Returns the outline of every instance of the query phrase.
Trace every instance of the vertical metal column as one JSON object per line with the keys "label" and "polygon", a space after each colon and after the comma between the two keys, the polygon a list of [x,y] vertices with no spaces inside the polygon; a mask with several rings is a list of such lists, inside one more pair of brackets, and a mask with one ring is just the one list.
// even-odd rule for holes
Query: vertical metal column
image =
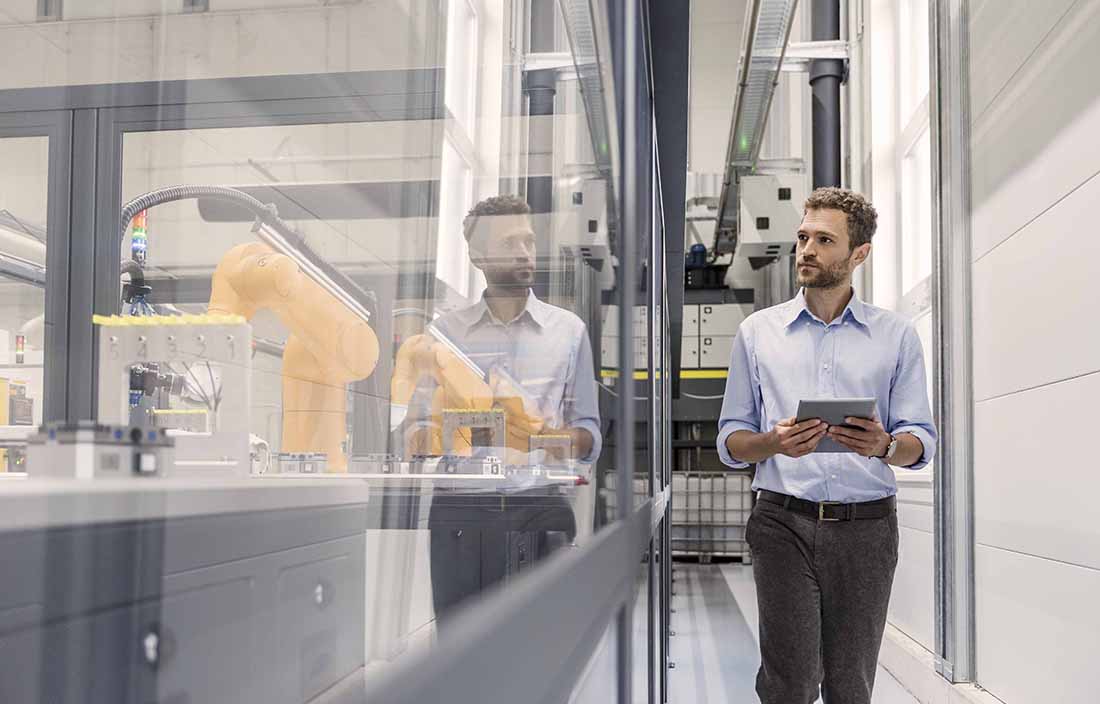
{"label": "vertical metal column", "polygon": [[970,210],[971,204],[968,8],[968,0],[934,0],[930,5],[930,90],[933,214],[933,303],[935,366],[935,405],[941,441],[938,464],[935,472],[936,668],[949,682],[973,682],[975,672],[974,518],[973,465],[972,315]]}
{"label": "vertical metal column", "polygon": [[[107,276],[96,268],[97,238],[96,230],[99,205],[97,201],[98,185],[102,172],[100,145],[100,110],[86,108],[73,111],[69,255],[70,259],[67,362],[64,379],[67,385],[65,421],[72,422],[96,418],[97,373],[95,339],[92,321],[94,293],[98,284],[98,277]],[[117,244],[112,251],[116,274],[112,280],[116,307],[120,293],[118,267],[120,250]],[[120,207],[116,201],[114,208],[116,224]]]}
{"label": "vertical metal column", "polygon": [[[813,188],[841,185],[841,136],[840,87],[844,72],[843,61],[836,59],[815,59],[810,64],[809,82],[812,88]],[[813,0],[812,5],[812,41],[834,41],[840,39],[840,0]]]}
{"label": "vertical metal column", "polygon": [[[618,90],[621,96],[620,124],[622,168],[620,205],[621,209],[619,243],[619,278],[618,285],[620,304],[618,403],[616,442],[616,482],[620,521],[627,521],[632,514],[633,496],[635,411],[633,368],[633,307],[638,287],[638,248],[636,242],[644,226],[643,208],[648,207],[648,200],[641,191],[643,163],[647,163],[639,149],[646,126],[641,119],[644,109],[639,100],[640,86],[644,76],[638,69],[640,20],[637,0],[618,0],[612,28]],[[632,681],[633,677],[632,658],[633,619],[632,586],[618,616],[617,643],[618,701],[622,704],[633,704]]]}

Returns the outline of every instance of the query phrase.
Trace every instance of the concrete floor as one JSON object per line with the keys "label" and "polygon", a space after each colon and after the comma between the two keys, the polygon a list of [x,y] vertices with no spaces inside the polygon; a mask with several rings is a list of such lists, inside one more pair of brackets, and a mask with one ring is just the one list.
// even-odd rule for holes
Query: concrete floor
{"label": "concrete floor", "polygon": [[[672,628],[676,634],[672,639],[670,654],[675,667],[670,673],[670,704],[720,704],[757,702],[754,685],[759,662],[756,598],[751,566],[736,564],[706,564],[676,563],[676,594],[673,598]],[[918,704],[916,700],[886,671],[879,667],[873,699],[874,704]]]}

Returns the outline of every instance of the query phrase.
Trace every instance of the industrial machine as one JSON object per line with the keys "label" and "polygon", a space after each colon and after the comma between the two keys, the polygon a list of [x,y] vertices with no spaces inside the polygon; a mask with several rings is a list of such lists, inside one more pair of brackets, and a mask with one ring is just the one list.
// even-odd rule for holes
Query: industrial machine
{"label": "industrial machine", "polygon": [[46,425],[37,433],[28,438],[27,449],[28,463],[35,468],[35,476],[87,479],[164,476],[174,464],[174,441],[164,430],[104,425],[86,421],[75,424],[54,423]]}
{"label": "industrial machine", "polygon": [[[168,473],[191,471],[247,475],[250,471],[249,431],[251,350],[251,329],[240,315],[209,315],[196,316],[95,316],[94,321],[99,329],[99,371],[98,396],[101,422],[116,425],[129,425],[133,405],[131,378],[134,368],[167,370],[176,377],[188,377],[207,400],[208,431],[175,433],[178,451],[174,466]],[[37,467],[32,459],[29,466],[35,474],[57,470]],[[209,385],[200,383],[205,376]]]}
{"label": "industrial machine", "polygon": [[346,431],[347,398],[346,384],[369,376],[377,363],[379,351],[377,338],[367,322],[339,301],[308,275],[288,256],[277,252],[266,243],[259,242],[235,246],[222,258],[214,272],[208,314],[238,314],[249,320],[260,310],[272,310],[291,333],[284,348],[282,365],[283,405],[282,451],[292,453],[320,453],[326,455],[328,471],[342,472],[347,470],[347,459],[343,447]]}

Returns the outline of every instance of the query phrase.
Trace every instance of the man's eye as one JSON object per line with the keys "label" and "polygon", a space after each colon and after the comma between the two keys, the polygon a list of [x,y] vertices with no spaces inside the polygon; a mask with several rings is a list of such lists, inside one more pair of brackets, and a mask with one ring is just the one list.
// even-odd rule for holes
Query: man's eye
{"label": "man's eye", "polygon": [[805,241],[807,240],[807,236],[803,234],[799,234],[796,238],[800,241]]}

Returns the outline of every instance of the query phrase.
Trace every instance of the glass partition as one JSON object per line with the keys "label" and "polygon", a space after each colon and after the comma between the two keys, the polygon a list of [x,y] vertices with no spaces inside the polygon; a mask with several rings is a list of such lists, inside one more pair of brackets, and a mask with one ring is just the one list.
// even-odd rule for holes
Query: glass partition
{"label": "glass partition", "polygon": [[[610,72],[580,65],[558,4],[497,0],[300,3],[264,0],[183,3],[179,11],[141,0],[95,8],[30,0],[0,16],[0,36],[39,61],[0,68],[0,89],[33,88],[10,99],[85,100],[68,177],[95,232],[95,261],[77,260],[58,294],[95,300],[93,322],[70,310],[69,329],[90,331],[89,380],[59,382],[93,389],[95,413],[86,422],[45,425],[26,444],[25,476],[0,499],[13,507],[0,533],[3,558],[30,566],[0,605],[0,653],[3,701],[310,701],[355,689],[402,658],[443,640],[465,607],[504,593],[569,551],[582,550],[627,507],[614,506],[615,421],[623,402],[635,402],[637,503],[660,491],[663,457],[663,265],[645,236],[636,261],[621,261],[616,219]],[[0,282],[0,383],[9,380],[11,423],[41,424],[47,138],[5,139],[0,138],[0,277],[17,264],[42,276]],[[649,621],[656,618],[645,564],[635,619],[636,697],[647,697]],[[591,671],[613,664],[618,635],[613,623]],[[627,265],[644,274],[640,291],[623,291],[618,281]],[[635,359],[620,359],[619,338],[637,336]],[[593,34],[572,37],[595,52]]]}
{"label": "glass partition", "polygon": [[[0,169],[0,316],[0,426],[13,426],[5,440],[12,441],[26,434],[20,430],[41,424],[43,416],[45,373],[46,305],[45,299],[49,173],[49,136],[6,136],[0,128],[0,163],[9,167]],[[0,472],[21,472],[25,470],[25,456],[22,448],[4,445],[0,452]]]}

